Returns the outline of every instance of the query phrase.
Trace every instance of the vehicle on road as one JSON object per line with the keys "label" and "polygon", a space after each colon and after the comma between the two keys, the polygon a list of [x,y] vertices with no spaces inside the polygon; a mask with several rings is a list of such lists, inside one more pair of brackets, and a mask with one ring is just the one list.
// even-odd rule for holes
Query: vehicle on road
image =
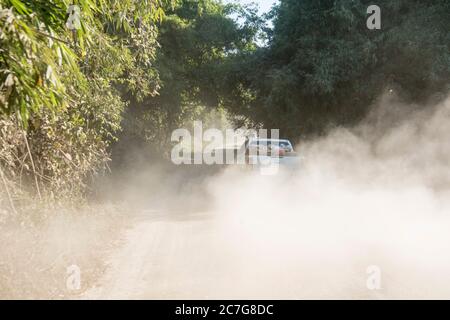
{"label": "vehicle on road", "polygon": [[283,167],[295,167],[299,162],[300,158],[296,152],[295,152],[291,142],[286,139],[273,139],[254,138],[246,140],[239,152],[245,152],[245,163],[249,165],[263,166],[267,166],[275,164],[278,164]]}
{"label": "vehicle on road", "polygon": [[295,154],[293,147],[290,141],[286,139],[270,139],[252,138],[254,139],[249,139],[243,144],[241,148],[241,152],[245,151],[246,155],[257,155],[257,154],[274,156],[277,157],[294,156]]}
{"label": "vehicle on road", "polygon": [[242,165],[255,168],[267,167],[275,165],[288,169],[297,167],[301,159],[297,153],[294,150],[292,143],[287,139],[247,138],[243,144],[239,146],[231,146],[223,148],[218,148],[213,151],[213,155],[216,156],[219,152],[223,158],[220,164],[227,165]]}

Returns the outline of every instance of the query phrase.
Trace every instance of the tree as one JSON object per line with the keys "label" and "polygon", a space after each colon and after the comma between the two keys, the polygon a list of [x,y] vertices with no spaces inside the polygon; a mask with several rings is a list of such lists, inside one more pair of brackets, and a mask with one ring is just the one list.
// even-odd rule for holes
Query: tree
{"label": "tree", "polygon": [[158,42],[161,46],[157,51],[154,67],[159,71],[161,87],[157,96],[149,96],[141,101],[134,100],[126,111],[124,125],[124,131],[114,150],[115,159],[121,162],[119,158],[122,154],[126,159],[130,159],[130,155],[123,152],[135,143],[141,153],[144,148],[150,149],[158,155],[170,151],[169,144],[172,131],[177,128],[188,125],[190,120],[205,118],[206,114],[211,110],[224,108],[224,95],[228,93],[223,88],[223,82],[224,70],[230,57],[242,51],[250,50],[254,47],[254,38],[258,30],[255,26],[256,21],[251,21],[240,24],[231,17],[232,14],[243,15],[252,15],[250,11],[245,8],[234,5],[224,5],[220,2],[215,0],[180,0],[169,6],[165,7],[165,16],[159,28]]}
{"label": "tree", "polygon": [[423,102],[433,97],[441,98],[449,91],[450,57],[450,47],[448,22],[450,17],[449,2],[444,0],[426,1],[378,1],[382,14],[382,30],[370,30],[366,27],[367,7],[372,3],[368,1],[333,0],[282,0],[272,13],[274,27],[270,33],[268,46],[260,48],[257,52],[235,62],[235,69],[246,70],[232,77],[238,78],[234,90],[242,89],[247,99],[236,100],[230,108],[233,113],[251,119],[253,123],[272,128],[281,128],[282,134],[295,138],[302,135],[319,134],[336,125],[350,125],[364,117],[372,103],[387,89],[391,89],[408,101]]}
{"label": "tree", "polygon": [[[109,158],[109,146],[120,129],[123,111],[128,102],[123,97],[125,93],[139,99],[156,94],[159,87],[158,71],[152,66],[156,48],[157,24],[163,17],[162,0],[80,0],[75,2],[81,9],[80,29],[73,31],[66,27],[68,2],[61,0],[0,0],[0,107],[2,142],[0,149],[0,163],[9,178],[21,180],[25,168],[25,176],[36,178],[36,189],[42,188],[48,194],[67,192],[69,198],[78,192],[84,192],[86,179],[104,169]],[[25,139],[17,140],[17,134],[26,129]]]}

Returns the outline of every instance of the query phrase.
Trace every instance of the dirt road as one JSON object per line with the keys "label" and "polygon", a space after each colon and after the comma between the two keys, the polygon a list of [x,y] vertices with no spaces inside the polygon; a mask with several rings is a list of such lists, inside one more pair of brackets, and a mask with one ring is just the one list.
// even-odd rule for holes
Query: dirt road
{"label": "dirt road", "polygon": [[100,278],[97,286],[87,291],[81,298],[86,299],[186,299],[307,298],[382,298],[386,291],[369,291],[366,286],[365,263],[334,261],[333,267],[327,268],[327,260],[317,256],[314,261],[307,261],[297,257],[295,251],[288,254],[274,252],[273,246],[277,241],[256,245],[248,238],[242,236],[237,229],[224,232],[223,221],[212,213],[207,212],[162,214],[157,212],[145,211],[135,222],[134,226],[125,233],[121,246],[110,256],[108,271]]}
{"label": "dirt road", "polygon": [[144,212],[142,216],[137,220],[135,226],[125,234],[123,244],[110,258],[108,271],[101,280],[99,287],[91,289],[85,294],[84,298],[99,298],[114,299],[119,298],[132,299],[147,298],[151,299],[166,298],[210,298],[217,297],[219,292],[231,285],[227,276],[223,277],[225,271],[223,267],[227,258],[222,251],[217,249],[221,240],[214,231],[214,222],[210,215],[203,213],[191,214],[187,216],[178,214],[162,215],[155,212]]}

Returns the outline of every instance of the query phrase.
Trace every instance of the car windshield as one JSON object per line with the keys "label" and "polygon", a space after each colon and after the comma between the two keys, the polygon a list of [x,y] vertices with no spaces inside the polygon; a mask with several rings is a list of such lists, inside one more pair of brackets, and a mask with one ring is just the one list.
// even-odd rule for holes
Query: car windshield
{"label": "car windshield", "polygon": [[287,141],[269,140],[255,140],[250,143],[250,144],[252,147],[261,146],[274,146],[284,148],[292,148],[291,144]]}

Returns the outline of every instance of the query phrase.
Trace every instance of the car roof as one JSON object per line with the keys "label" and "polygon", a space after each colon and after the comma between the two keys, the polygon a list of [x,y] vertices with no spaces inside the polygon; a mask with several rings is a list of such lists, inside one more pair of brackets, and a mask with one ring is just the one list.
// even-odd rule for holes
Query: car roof
{"label": "car roof", "polygon": [[264,139],[258,138],[254,138],[250,140],[250,142],[257,141],[270,141],[285,142],[289,142],[290,144],[290,141],[286,139]]}

